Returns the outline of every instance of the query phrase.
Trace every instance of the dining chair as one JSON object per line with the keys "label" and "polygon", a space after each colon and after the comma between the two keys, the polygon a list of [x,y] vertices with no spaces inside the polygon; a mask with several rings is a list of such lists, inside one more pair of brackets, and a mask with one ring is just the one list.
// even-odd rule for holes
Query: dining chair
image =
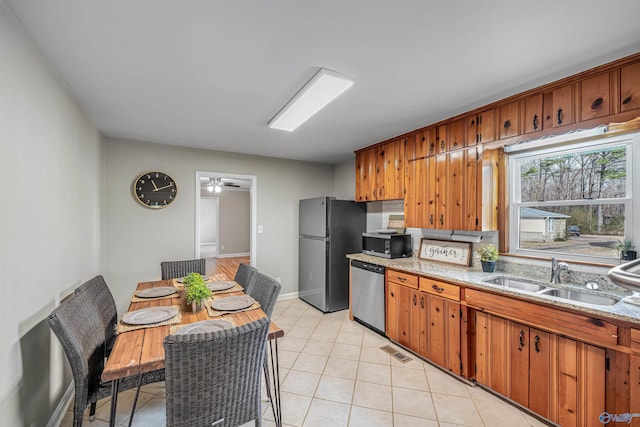
{"label": "dining chair", "polygon": [[281,289],[281,284],[265,274],[258,272],[253,287],[248,294],[260,303],[262,309],[270,319],[276,302]]}
{"label": "dining chair", "polygon": [[240,263],[235,274],[234,281],[241,285],[243,287],[246,294],[250,294],[251,291],[255,283],[257,276],[258,270],[254,267],[244,263]]}
{"label": "dining chair", "polygon": [[264,351],[270,322],[266,317],[238,327],[219,331],[167,336],[164,340],[166,379],[166,427],[219,426],[234,427],[255,420],[255,426],[261,426],[261,369],[265,355]]}
{"label": "dining chair", "polygon": [[[76,292],[63,302],[46,318],[51,330],[55,333],[63,348],[72,370],[75,391],[73,411],[73,427],[82,427],[83,413],[87,406],[91,405],[90,414],[90,420],[95,414],[96,402],[111,395],[111,382],[101,382],[101,376],[105,361],[105,334],[102,320],[91,300],[90,292]],[[134,388],[144,384],[160,381],[164,378],[164,369],[143,375],[127,377],[120,380],[119,387],[120,391]],[[135,401],[130,415],[132,421],[135,408]]]}
{"label": "dining chair", "polygon": [[192,260],[168,261],[161,262],[161,266],[162,280],[165,280],[183,277],[192,272],[198,273],[205,276],[206,270],[206,264],[205,259],[194,259]]}
{"label": "dining chair", "polygon": [[115,333],[117,321],[117,307],[113,296],[102,275],[98,275],[76,288],[75,293],[85,292],[89,295],[91,303],[94,305],[101,319],[104,332],[105,342],[105,357],[108,357],[114,343],[116,335]]}

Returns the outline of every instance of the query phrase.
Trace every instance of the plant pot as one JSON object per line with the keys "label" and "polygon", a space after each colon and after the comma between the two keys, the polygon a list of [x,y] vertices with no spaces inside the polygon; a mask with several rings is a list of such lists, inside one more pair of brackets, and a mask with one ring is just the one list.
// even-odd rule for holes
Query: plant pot
{"label": "plant pot", "polygon": [[494,272],[496,261],[487,261],[481,260],[482,268],[483,272]]}
{"label": "plant pot", "polygon": [[193,312],[197,312],[201,310],[202,308],[202,302],[193,301],[191,304],[191,307]]}
{"label": "plant pot", "polygon": [[620,254],[620,260],[622,261],[626,261],[635,260],[637,256],[637,252],[635,251],[622,251]]}

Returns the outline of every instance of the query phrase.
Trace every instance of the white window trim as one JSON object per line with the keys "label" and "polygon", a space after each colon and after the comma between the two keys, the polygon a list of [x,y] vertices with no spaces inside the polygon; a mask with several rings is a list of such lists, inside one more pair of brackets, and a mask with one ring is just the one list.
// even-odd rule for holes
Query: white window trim
{"label": "white window trim", "polygon": [[[625,205],[625,238],[631,239],[636,246],[640,246],[640,227],[633,224],[640,222],[634,217],[640,215],[640,132],[633,133],[608,137],[604,135],[596,140],[579,140],[569,141],[560,145],[554,144],[551,140],[549,145],[541,144],[535,149],[524,152],[514,152],[508,156],[508,160],[509,206],[509,253],[528,256],[548,258],[553,256],[568,260],[603,264],[619,264],[619,259],[611,257],[598,257],[567,253],[553,252],[519,248],[519,212],[521,207],[534,206],[539,208],[541,204],[534,202],[521,202],[518,198],[520,194],[520,184],[519,161],[557,153],[568,153],[584,151],[585,146],[594,149],[622,146],[627,147],[626,164],[627,171],[631,171],[626,182],[626,197],[621,199],[575,200],[569,202],[573,205],[590,205],[606,203],[620,203]],[[567,205],[567,201],[544,202],[546,206]]]}

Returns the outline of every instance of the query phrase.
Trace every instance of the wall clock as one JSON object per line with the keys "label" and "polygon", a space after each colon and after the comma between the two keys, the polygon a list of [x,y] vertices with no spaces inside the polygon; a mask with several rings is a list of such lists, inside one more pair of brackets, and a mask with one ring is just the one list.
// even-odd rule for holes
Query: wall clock
{"label": "wall clock", "polygon": [[133,191],[135,197],[138,202],[147,207],[157,209],[164,208],[173,202],[177,195],[177,187],[175,182],[171,177],[164,173],[156,171],[142,173],[134,182]]}

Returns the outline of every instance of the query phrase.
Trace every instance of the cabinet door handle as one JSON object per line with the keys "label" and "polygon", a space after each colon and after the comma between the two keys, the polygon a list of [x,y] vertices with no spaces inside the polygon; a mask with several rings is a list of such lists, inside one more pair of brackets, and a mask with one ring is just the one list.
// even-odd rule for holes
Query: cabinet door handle
{"label": "cabinet door handle", "polygon": [[539,346],[540,340],[540,338],[537,334],[534,339],[534,345],[536,353],[541,351]]}
{"label": "cabinet door handle", "polygon": [[417,296],[415,293],[413,296],[413,303],[415,307],[417,304]]}
{"label": "cabinet door handle", "polygon": [[434,222],[434,218],[433,214],[431,214],[429,220],[429,222],[432,226]]}
{"label": "cabinet door handle", "polygon": [[445,145],[445,141],[443,139],[440,144],[440,149],[443,150],[444,150]]}
{"label": "cabinet door handle", "polygon": [[509,129],[511,127],[511,123],[510,120],[506,120],[503,125],[505,129]]}
{"label": "cabinet door handle", "polygon": [[538,117],[539,116],[535,115],[533,117],[533,129],[536,130],[538,129]]}
{"label": "cabinet door handle", "polygon": [[629,96],[623,100],[622,103],[624,105],[628,104],[631,101],[632,97],[633,96]]}
{"label": "cabinet door handle", "polygon": [[444,288],[443,287],[439,287],[435,284],[433,284],[432,286],[432,290],[433,289],[440,293],[444,292]]}
{"label": "cabinet door handle", "polygon": [[421,306],[421,308],[422,308],[426,307],[424,305],[424,296],[421,296],[420,302]]}
{"label": "cabinet door handle", "polygon": [[433,154],[435,150],[435,146],[434,143],[431,143],[430,146],[430,150],[429,148],[430,154]]}
{"label": "cabinet door handle", "polygon": [[444,216],[442,213],[440,216],[440,224],[443,225],[444,223]]}
{"label": "cabinet door handle", "polygon": [[593,102],[591,105],[591,109],[595,110],[599,108],[602,104],[603,103],[603,99],[604,98],[600,97],[593,101]]}
{"label": "cabinet door handle", "polygon": [[562,108],[559,108],[557,111],[557,124],[560,125],[561,125],[563,121],[562,118],[562,112],[563,112]]}
{"label": "cabinet door handle", "polygon": [[395,297],[395,294],[392,292],[390,293],[391,297]]}
{"label": "cabinet door handle", "polygon": [[454,142],[453,146],[455,149],[458,145],[458,143],[456,142]]}
{"label": "cabinet door handle", "polygon": [[520,346],[518,350],[521,351],[522,351],[522,347],[523,349],[525,345],[524,340],[525,334],[524,330],[521,330],[519,334],[519,344]]}

